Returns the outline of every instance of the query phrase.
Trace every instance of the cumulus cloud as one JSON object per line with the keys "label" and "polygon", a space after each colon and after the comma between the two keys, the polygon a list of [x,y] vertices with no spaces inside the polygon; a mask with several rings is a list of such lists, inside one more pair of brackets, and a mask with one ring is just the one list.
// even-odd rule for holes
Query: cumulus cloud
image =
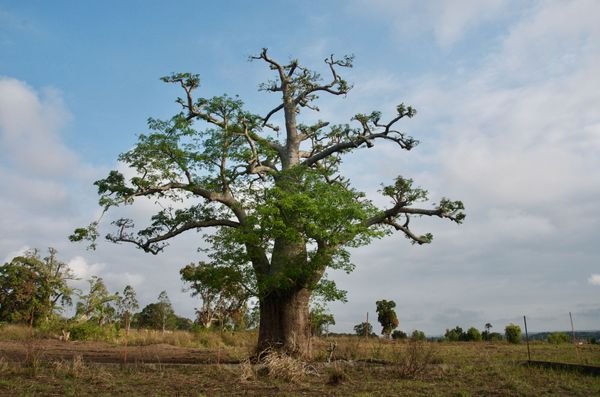
{"label": "cumulus cloud", "polygon": [[107,285],[114,291],[121,290],[127,285],[131,285],[135,288],[140,286],[144,280],[144,276],[140,274],[127,271],[120,272],[110,271],[105,263],[89,263],[83,256],[76,256],[66,263],[78,279],[77,284],[79,285],[83,285],[93,276],[97,276],[103,278]]}
{"label": "cumulus cloud", "polygon": [[98,263],[88,264],[85,258],[81,256],[76,256],[70,260],[67,264],[74,274],[77,279],[87,280],[93,276],[98,275],[105,269],[106,265],[102,263]]}
{"label": "cumulus cloud", "polygon": [[[554,318],[559,311],[570,311],[574,305],[595,299],[591,292],[577,287],[597,262],[596,244],[593,239],[600,227],[600,217],[595,209],[600,195],[600,159],[597,155],[600,149],[600,98],[598,69],[600,65],[600,29],[593,19],[600,11],[598,2],[584,1],[544,2],[519,14],[487,54],[482,54],[479,66],[468,73],[421,76],[410,84],[394,83],[393,75],[385,92],[402,92],[392,103],[398,103],[408,99],[422,112],[405,127],[425,142],[416,151],[419,170],[414,176],[417,183],[431,189],[433,198],[442,194],[463,200],[467,207],[467,221],[459,229],[424,219],[414,229],[433,232],[436,238],[430,247],[398,247],[406,242],[401,238],[392,238],[357,250],[353,258],[360,265],[347,281],[340,277],[341,285],[349,289],[349,298],[355,307],[369,308],[362,301],[369,298],[367,291],[354,292],[367,278],[372,285],[382,286],[373,301],[387,290],[389,298],[412,303],[404,308],[409,319],[419,309],[432,314],[422,325],[428,331],[456,325],[433,308],[442,296],[447,307],[462,307],[465,313],[457,312],[453,322],[503,321],[525,311]],[[380,149],[378,158],[371,157],[371,169],[387,172],[393,167],[404,173],[414,168],[398,159],[398,154]],[[437,38],[441,46],[450,44],[471,28],[468,21],[476,7],[455,18],[456,30],[449,25],[441,29],[447,33]],[[386,105],[366,89],[364,101]],[[349,174],[357,174],[359,165],[349,164]],[[381,7],[399,7],[388,2],[377,2]],[[424,306],[412,293],[430,302]],[[392,284],[402,284],[401,291],[394,291]],[[553,308],[543,306],[539,302],[552,302]],[[424,130],[430,133],[426,137],[417,134]],[[433,296],[418,291],[436,291]],[[591,320],[586,327],[598,327]],[[481,314],[480,319],[465,312]]]}
{"label": "cumulus cloud", "polygon": [[72,116],[66,109],[59,92],[53,89],[44,89],[41,95],[27,84],[14,78],[0,77],[0,141],[4,149],[2,154],[11,160],[14,166],[30,175],[43,176],[60,176],[74,171],[77,160],[76,155],[61,142],[59,132]]}
{"label": "cumulus cloud", "polygon": [[593,274],[588,278],[588,282],[592,285],[595,285],[600,286],[600,274]]}

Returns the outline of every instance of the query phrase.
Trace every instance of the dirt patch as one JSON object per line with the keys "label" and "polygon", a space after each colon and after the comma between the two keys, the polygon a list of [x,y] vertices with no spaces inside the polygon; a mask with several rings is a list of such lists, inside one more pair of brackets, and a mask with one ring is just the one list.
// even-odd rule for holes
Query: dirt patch
{"label": "dirt patch", "polygon": [[84,342],[80,341],[64,342],[52,340],[37,340],[33,341],[0,341],[0,356],[10,361],[18,362],[23,360],[28,356],[34,355],[44,361],[48,361],[64,359],[69,360],[79,356],[86,362],[103,363],[123,363],[127,353],[127,363],[193,364],[238,363],[238,359],[228,354],[227,350],[212,350],[172,346],[167,344],[159,344],[140,346],[128,346],[116,345],[103,342]]}

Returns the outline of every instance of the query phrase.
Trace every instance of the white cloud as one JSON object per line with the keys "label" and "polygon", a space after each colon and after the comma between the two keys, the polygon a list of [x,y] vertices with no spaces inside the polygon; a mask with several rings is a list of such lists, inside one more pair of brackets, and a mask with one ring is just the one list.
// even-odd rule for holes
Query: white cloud
{"label": "white cloud", "polygon": [[61,142],[59,134],[60,130],[71,117],[64,104],[60,93],[52,89],[46,89],[41,96],[31,87],[21,81],[12,78],[0,77],[0,141],[4,149],[2,154],[10,159],[15,167],[25,172],[30,176],[60,176],[74,173],[77,169],[77,159],[74,153]]}
{"label": "white cloud", "polygon": [[595,285],[600,286],[600,274],[593,274],[588,278],[588,282],[592,285]]}
{"label": "white cloud", "polygon": [[[442,296],[445,305],[483,313],[491,321],[508,318],[523,311],[553,315],[559,306],[567,311],[579,302],[594,300],[589,291],[577,287],[575,274],[588,274],[597,263],[596,244],[593,239],[600,229],[600,217],[595,209],[600,195],[600,128],[600,74],[600,29],[593,16],[600,14],[600,3],[587,1],[540,3],[510,22],[505,36],[498,36],[499,44],[481,55],[481,66],[466,73],[419,76],[409,87],[409,91],[391,75],[390,84],[384,91],[385,101],[365,91],[363,101],[372,103],[374,108],[408,99],[421,113],[406,125],[407,132],[424,130],[430,135],[415,135],[424,142],[414,153],[402,154],[402,158],[416,159],[422,172],[412,175],[418,183],[431,190],[434,198],[438,192],[464,201],[467,207],[467,221],[459,228],[424,219],[414,225],[417,231],[432,231],[436,238],[430,247],[407,247],[403,238],[391,238],[357,250],[353,257],[360,266],[347,280],[340,278],[340,286],[348,288],[351,302],[363,311],[370,310],[365,302],[381,298],[384,294],[407,304],[404,315],[410,317],[419,310],[425,310],[409,291],[422,300],[421,290],[432,289],[430,306],[437,305]],[[413,171],[410,164],[380,149],[378,155],[348,165],[349,174],[360,174],[365,163],[370,160],[369,168],[385,173],[392,168]],[[422,325],[427,330],[456,325],[445,323],[441,316],[432,314]],[[367,277],[372,285],[379,285],[377,296],[362,287]],[[463,35],[469,28],[468,24],[459,23],[464,16],[456,20]],[[395,90],[400,93],[394,102],[385,94]],[[552,309],[533,302],[552,302]],[[395,292],[392,284],[402,283],[401,291]],[[448,39],[459,40],[452,32],[448,27]],[[588,321],[586,327],[597,328],[597,322]],[[470,317],[461,313],[457,318],[467,321]]]}
{"label": "white cloud", "polygon": [[86,280],[90,278],[95,275],[99,275],[105,269],[106,265],[102,263],[98,263],[88,264],[85,258],[81,256],[76,256],[66,263],[73,272],[76,277],[82,280]]}
{"label": "white cloud", "polygon": [[89,279],[93,276],[97,276],[103,278],[110,290],[115,291],[121,291],[126,285],[130,285],[136,288],[140,286],[145,279],[143,275],[126,270],[122,272],[110,271],[105,263],[89,263],[83,256],[76,256],[66,263],[79,280],[75,283],[79,286],[86,286]]}
{"label": "white cloud", "polygon": [[392,34],[401,42],[409,37],[422,35],[426,33],[431,33],[440,48],[447,50],[465,37],[467,33],[478,27],[504,15],[509,8],[510,1],[506,0],[460,0],[435,2],[429,1],[405,0],[357,0],[351,3],[351,12],[356,13],[376,15],[378,20],[382,19],[389,24]]}

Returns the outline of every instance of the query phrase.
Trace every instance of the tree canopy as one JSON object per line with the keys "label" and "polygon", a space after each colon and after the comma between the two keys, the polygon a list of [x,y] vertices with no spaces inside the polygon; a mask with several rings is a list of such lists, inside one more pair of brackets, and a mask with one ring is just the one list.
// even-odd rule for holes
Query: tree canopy
{"label": "tree canopy", "polygon": [[[341,70],[352,67],[353,57],[326,57],[327,78],[292,59],[286,63],[278,62],[264,49],[250,60],[263,62],[274,73],[274,78],[260,85],[259,90],[279,95],[279,102],[264,114],[254,113],[236,96],[196,97],[201,81],[197,74],[176,73],[163,77],[163,82],[180,86],[183,95],[176,100],[182,109],[169,120],[148,119],[149,133],[141,135],[133,148],[119,156],[119,161],[134,171],[134,176],[127,178],[123,172],[115,170],[96,182],[103,210],[129,205],[141,198],[157,199],[162,204],[148,224],[140,228],[130,217],[113,220],[116,230],[106,236],[109,241],[130,243],[149,253],[157,254],[165,249],[170,239],[188,231],[206,230],[205,240],[211,244],[210,254],[214,267],[222,266],[232,270],[221,272],[225,278],[237,271],[244,280],[249,278],[260,303],[259,345],[266,348],[275,345],[304,355],[307,351],[309,342],[308,302],[312,293],[322,282],[327,269],[353,270],[348,249],[365,244],[398,230],[415,244],[431,243],[433,236],[429,233],[420,234],[413,231],[411,221],[419,216],[434,216],[461,223],[465,217],[462,202],[441,198],[430,208],[418,207],[428,200],[428,192],[412,184],[412,179],[401,176],[381,188],[380,193],[390,201],[389,207],[379,208],[362,192],[354,188],[339,169],[345,154],[374,147],[379,142],[387,142],[405,150],[412,150],[419,142],[397,128],[401,122],[416,115],[416,109],[404,104],[396,105],[394,114],[385,121],[381,112],[356,113],[350,123],[336,124],[322,120],[304,124],[298,118],[305,112],[319,111],[315,101],[323,94],[346,96],[352,87],[340,74]],[[71,240],[89,240],[94,247],[98,232],[98,221],[74,231]]]}
{"label": "tree canopy", "polygon": [[393,330],[398,327],[399,323],[395,310],[396,304],[394,301],[381,300],[376,302],[377,311],[378,315],[378,320],[382,327],[382,334],[389,338]]}
{"label": "tree canopy", "polygon": [[26,321],[31,323],[49,320],[52,315],[63,310],[63,306],[70,306],[72,302],[72,296],[75,291],[68,285],[68,281],[76,278],[68,266],[57,259],[57,251],[53,248],[48,248],[48,256],[42,258],[37,249],[29,250],[24,255],[13,258],[10,262],[0,266],[0,321]]}

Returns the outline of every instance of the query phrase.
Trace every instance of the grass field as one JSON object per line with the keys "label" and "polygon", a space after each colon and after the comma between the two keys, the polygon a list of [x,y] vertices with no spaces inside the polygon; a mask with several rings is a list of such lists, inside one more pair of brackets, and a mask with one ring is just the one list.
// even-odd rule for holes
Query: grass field
{"label": "grass field", "polygon": [[[502,342],[494,343],[411,343],[347,337],[314,340],[313,360],[304,362],[274,355],[273,361],[255,366],[245,359],[251,351],[254,334],[174,334],[132,333],[129,349],[159,349],[153,360],[132,360],[126,365],[119,361],[123,346],[122,340],[99,342],[52,342],[73,355],[58,357],[46,352],[43,341],[23,338],[15,327],[10,337],[6,332],[0,333],[4,340],[3,346],[22,346],[30,354],[25,356],[9,356],[7,348],[0,352],[0,395],[20,396],[37,395],[75,396],[90,395],[171,396],[471,396],[600,396],[600,377],[567,371],[530,367],[522,363],[527,359],[526,345],[510,345]],[[582,345],[576,350],[571,344],[555,345],[539,342],[532,345],[532,359],[600,365],[600,345]],[[196,364],[165,364],[176,354],[195,354],[200,358]],[[111,353],[115,352],[115,362],[98,363],[84,357]],[[224,359],[217,365],[217,356]]]}

